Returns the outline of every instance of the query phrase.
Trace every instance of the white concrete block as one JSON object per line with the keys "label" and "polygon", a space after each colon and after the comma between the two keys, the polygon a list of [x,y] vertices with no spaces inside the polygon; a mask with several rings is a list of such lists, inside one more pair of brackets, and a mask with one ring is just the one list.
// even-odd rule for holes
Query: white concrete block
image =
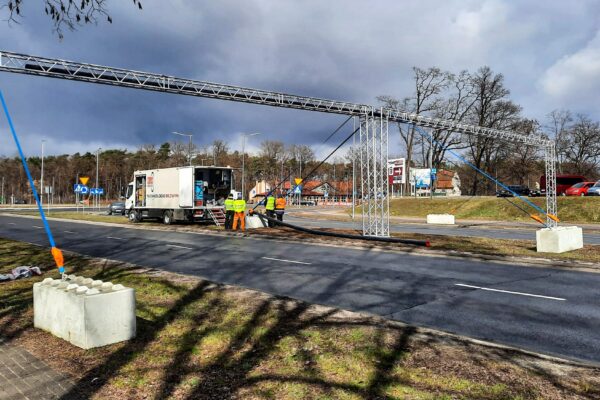
{"label": "white concrete block", "polygon": [[245,225],[246,229],[250,229],[263,228],[264,226],[259,216],[257,215],[249,216],[249,214],[246,218]]}
{"label": "white concrete block", "polygon": [[574,226],[570,226],[568,227],[544,228],[536,231],[537,252],[561,253],[583,248],[583,235],[582,228]]}
{"label": "white concrete block", "polygon": [[427,223],[429,224],[433,224],[454,225],[455,223],[455,219],[454,215],[448,214],[428,214],[427,217]]}
{"label": "white concrete block", "polygon": [[[135,293],[134,289],[106,282],[94,281],[80,277],[69,276],[69,281],[46,279],[42,282],[34,284],[34,327],[47,331],[81,348],[88,349],[107,345],[131,339],[136,335]],[[89,286],[76,283],[89,283]]]}

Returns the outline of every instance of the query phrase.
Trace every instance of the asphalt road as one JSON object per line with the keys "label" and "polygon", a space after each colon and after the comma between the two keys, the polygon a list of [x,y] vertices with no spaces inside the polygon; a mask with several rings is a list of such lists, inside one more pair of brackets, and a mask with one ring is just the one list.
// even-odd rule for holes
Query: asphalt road
{"label": "asphalt road", "polygon": [[[392,220],[390,223],[390,228],[391,232],[416,233],[432,235],[478,237],[497,239],[536,240],[536,233],[537,227],[524,225],[520,227],[500,228],[478,224],[468,225],[464,225],[458,224],[454,226],[433,225],[429,225],[425,223],[406,223],[396,222]],[[356,222],[336,221],[331,220],[296,216],[295,213],[306,213],[308,209],[295,210],[291,209],[286,214],[285,220],[290,223],[310,228],[318,227],[325,228],[352,229],[361,229],[361,222],[360,217],[356,219]],[[600,234],[597,230],[590,232],[584,228],[584,244],[600,245]],[[55,209],[57,211],[76,211],[76,207],[63,207]],[[18,212],[20,209],[0,209],[0,212]],[[106,213],[106,207],[101,207],[101,212]],[[37,208],[30,208],[29,211],[37,210]]]}
{"label": "asphalt road", "polygon": [[[600,363],[600,304],[600,274],[548,268],[528,267],[463,259],[397,253],[364,249],[348,249],[244,237],[229,237],[114,227],[78,223],[50,221],[57,242],[61,248],[92,256],[109,258],[202,277],[213,281],[251,288],[321,304],[380,315],[392,319],[558,356]],[[45,245],[47,240],[40,220],[0,215],[0,236]]]}
{"label": "asphalt road", "polygon": [[[390,232],[415,233],[430,235],[455,236],[478,237],[498,239],[536,240],[536,228],[529,226],[505,228],[496,228],[479,224],[446,226],[442,225],[429,225],[425,223],[401,223],[390,221]],[[294,216],[294,212],[288,213],[285,220],[290,223],[310,228],[316,227],[327,228],[350,229],[362,229],[360,215],[355,222],[337,221],[322,219],[311,219],[307,217]],[[600,245],[600,234],[595,232],[587,232],[584,227],[584,244]]]}

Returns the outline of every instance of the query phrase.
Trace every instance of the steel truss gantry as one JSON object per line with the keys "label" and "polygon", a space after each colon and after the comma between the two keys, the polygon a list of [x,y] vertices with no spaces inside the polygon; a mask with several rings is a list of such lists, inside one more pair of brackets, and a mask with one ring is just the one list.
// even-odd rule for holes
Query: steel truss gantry
{"label": "steel truss gantry", "polygon": [[[557,208],[555,186],[555,159],[554,142],[542,136],[534,135],[523,135],[516,132],[486,128],[473,125],[458,123],[454,121],[432,118],[388,108],[376,108],[370,105],[302,96],[195,80],[185,79],[165,75],[41,57],[10,52],[0,51],[0,71],[49,77],[163,92],[280,107],[356,116],[364,120],[377,120],[380,126],[385,119],[386,129],[388,122],[408,123],[423,127],[450,131],[462,134],[490,137],[495,139],[543,147],[545,151],[546,173],[547,213],[554,215]],[[373,192],[382,187],[383,183],[371,183],[367,180],[364,193]],[[556,226],[556,221],[547,218],[547,226]],[[385,153],[387,154],[387,135]],[[386,230],[385,237],[390,231]],[[387,212],[383,217],[387,218]]]}
{"label": "steel truss gantry", "polygon": [[360,162],[362,205],[362,219],[363,235],[372,236],[389,237],[389,182],[387,172],[388,148],[388,119],[384,116],[375,116],[375,109],[371,110],[360,117]]}

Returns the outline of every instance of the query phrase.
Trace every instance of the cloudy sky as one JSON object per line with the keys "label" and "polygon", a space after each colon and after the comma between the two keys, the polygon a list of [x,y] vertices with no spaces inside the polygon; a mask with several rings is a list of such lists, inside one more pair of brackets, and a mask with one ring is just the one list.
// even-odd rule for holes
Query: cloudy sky
{"label": "cloudy sky", "polygon": [[[523,106],[525,116],[542,120],[554,108],[568,108],[600,119],[596,98],[600,90],[600,2],[593,0],[562,1],[472,0],[335,1],[309,0],[169,1],[143,0],[144,10],[140,12],[130,1],[112,0],[107,3],[114,22],[82,27],[77,32],[65,32],[65,40],[59,41],[38,0],[25,0],[21,25],[0,23],[0,49],[9,51],[167,74],[181,77],[365,103],[375,103],[375,96],[384,94],[403,97],[411,93],[412,66],[436,66],[453,72],[488,65],[495,71],[503,73],[513,100]],[[177,139],[170,131],[192,131],[196,145],[207,145],[217,138],[228,140],[231,149],[241,148],[241,132],[262,132],[262,137],[250,139],[253,146],[263,139],[317,145],[345,118],[338,116],[103,86],[37,77],[1,73],[0,82],[27,155],[39,154],[41,139],[47,140],[47,153],[83,152],[112,147],[135,149],[140,145]],[[0,119],[0,155],[16,154],[3,115]]]}

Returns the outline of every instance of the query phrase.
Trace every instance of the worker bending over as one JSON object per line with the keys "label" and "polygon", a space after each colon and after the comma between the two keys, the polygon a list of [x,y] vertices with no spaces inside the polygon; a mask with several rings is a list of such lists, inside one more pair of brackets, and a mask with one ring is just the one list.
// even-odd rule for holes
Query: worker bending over
{"label": "worker bending over", "polygon": [[225,209],[225,229],[227,230],[231,230],[232,228],[234,216],[234,201],[233,194],[229,194],[227,198],[224,203]]}
{"label": "worker bending over", "polygon": [[284,197],[280,195],[276,198],[275,205],[275,213],[278,221],[283,221],[283,216],[285,212],[286,201]]}
{"label": "worker bending over", "polygon": [[[276,204],[275,198],[273,194],[269,194],[266,200],[266,203],[265,208],[267,217],[274,219],[276,218],[275,211],[275,202]],[[275,225],[273,221],[269,220],[268,221],[268,225],[269,227],[273,227]]]}
{"label": "worker bending over", "polygon": [[245,218],[246,202],[242,199],[240,193],[240,197],[234,201],[233,206],[235,214],[234,213],[233,230],[237,230],[238,224],[239,222],[241,231],[245,231]]}

